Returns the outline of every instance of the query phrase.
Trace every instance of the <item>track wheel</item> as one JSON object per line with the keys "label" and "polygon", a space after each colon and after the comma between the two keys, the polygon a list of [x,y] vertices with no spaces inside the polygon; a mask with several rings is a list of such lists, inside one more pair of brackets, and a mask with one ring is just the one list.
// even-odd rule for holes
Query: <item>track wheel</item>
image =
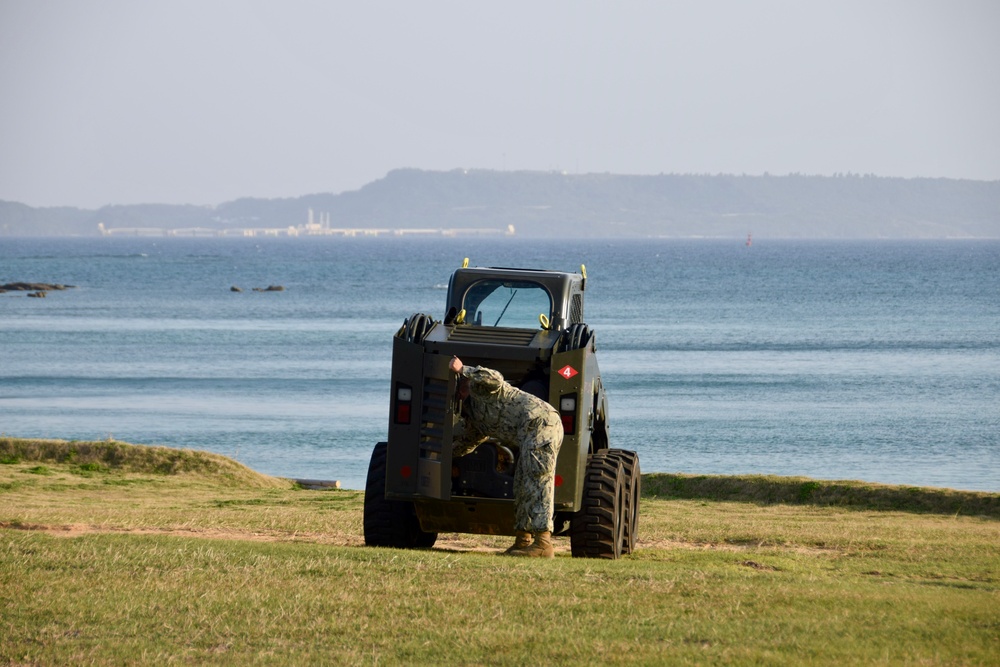
{"label": "track wheel", "polygon": [[573,516],[570,533],[572,556],[577,557],[617,559],[621,555],[624,538],[625,521],[624,512],[626,503],[625,492],[625,474],[621,459],[604,450],[589,456],[585,477],[582,508]]}
{"label": "track wheel", "polygon": [[365,544],[369,546],[404,548],[430,548],[435,542],[438,534],[425,532],[421,530],[412,502],[389,500],[385,499],[385,487],[387,442],[380,442],[375,445],[370,461],[366,484],[363,517],[363,525]]}
{"label": "track wheel", "polygon": [[634,550],[637,543],[639,510],[641,491],[641,475],[638,455],[634,451],[615,449],[611,449],[608,454],[621,460],[625,475],[625,500],[626,498],[624,536],[622,550],[624,554],[631,554]]}

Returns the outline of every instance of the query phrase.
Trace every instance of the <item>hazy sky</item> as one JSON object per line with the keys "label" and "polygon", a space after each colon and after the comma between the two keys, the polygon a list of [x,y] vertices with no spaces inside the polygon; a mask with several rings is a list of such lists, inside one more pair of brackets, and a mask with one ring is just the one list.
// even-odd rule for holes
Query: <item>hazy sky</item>
{"label": "hazy sky", "polygon": [[0,0],[0,198],[40,206],[67,205],[95,208],[108,203],[217,204],[243,196],[274,197],[353,190],[399,167],[563,170],[572,173],[873,173],[884,176],[1000,179],[1000,3],[996,0],[830,0],[825,2],[756,0],[498,2],[241,0]]}

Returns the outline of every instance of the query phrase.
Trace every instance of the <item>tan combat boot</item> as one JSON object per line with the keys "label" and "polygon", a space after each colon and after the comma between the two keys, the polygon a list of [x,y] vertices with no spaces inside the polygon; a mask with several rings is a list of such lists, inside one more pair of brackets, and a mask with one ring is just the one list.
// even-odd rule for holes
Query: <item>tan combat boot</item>
{"label": "tan combat boot", "polygon": [[533,542],[529,545],[522,548],[511,548],[507,553],[514,556],[554,558],[554,548],[551,539],[551,532],[545,531],[533,533]]}
{"label": "tan combat boot", "polygon": [[532,533],[525,531],[515,531],[515,543],[505,551],[504,554],[510,554],[514,551],[528,547],[532,542]]}

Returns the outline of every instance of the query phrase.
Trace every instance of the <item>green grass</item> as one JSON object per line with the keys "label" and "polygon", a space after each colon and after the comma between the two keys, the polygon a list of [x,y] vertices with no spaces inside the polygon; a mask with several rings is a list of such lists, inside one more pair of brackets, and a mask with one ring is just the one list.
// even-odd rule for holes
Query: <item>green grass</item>
{"label": "green grass", "polygon": [[[9,452],[0,440],[0,457],[17,458],[0,468],[0,664],[450,664],[473,665],[572,664],[710,664],[827,665],[834,664],[995,665],[1000,647],[1000,521],[990,512],[951,511],[951,504],[925,498],[937,490],[906,490],[913,504],[876,509],[901,488],[870,486],[861,499],[829,501],[827,487],[848,484],[767,478],[704,478],[666,494],[672,476],[646,476],[638,552],[613,562],[569,558],[566,538],[556,538],[560,552],[554,561],[518,560],[495,555],[509,538],[446,535],[432,551],[363,548],[361,534],[362,492],[310,491],[274,478],[235,484],[229,465],[216,478],[201,465],[164,472],[160,453],[116,442],[118,454],[82,458],[80,443],[62,443],[77,452],[67,461],[54,445],[43,460]],[[989,507],[998,494],[976,494]]]}
{"label": "green grass", "polygon": [[871,509],[990,517],[1000,519],[1000,494],[947,489],[889,485],[852,481],[822,481],[805,478],[756,475],[731,476],[668,474],[659,473],[643,476],[644,495],[677,498],[744,501],[765,504],[803,504]]}

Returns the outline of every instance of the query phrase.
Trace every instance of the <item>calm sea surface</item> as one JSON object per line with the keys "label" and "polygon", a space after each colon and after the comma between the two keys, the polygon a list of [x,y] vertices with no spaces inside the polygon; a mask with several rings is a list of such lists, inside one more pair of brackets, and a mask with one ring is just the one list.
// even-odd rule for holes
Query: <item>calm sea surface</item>
{"label": "calm sea surface", "polygon": [[[826,242],[756,240],[750,249],[739,240],[547,241],[511,239],[22,239],[0,238],[0,283],[26,281],[74,284],[78,288],[32,300],[19,293],[0,294],[0,433],[12,436],[119,440],[217,451],[271,475],[341,480],[347,488],[363,488],[370,448],[387,434],[391,337],[406,316],[419,311],[442,317],[447,278],[467,255],[475,265],[575,270],[585,262],[589,276],[585,319],[596,332],[602,373],[608,389],[613,445],[639,451],[644,471],[721,474],[763,473],[1000,491],[1000,241]],[[252,292],[267,285],[283,285],[285,292]]]}

